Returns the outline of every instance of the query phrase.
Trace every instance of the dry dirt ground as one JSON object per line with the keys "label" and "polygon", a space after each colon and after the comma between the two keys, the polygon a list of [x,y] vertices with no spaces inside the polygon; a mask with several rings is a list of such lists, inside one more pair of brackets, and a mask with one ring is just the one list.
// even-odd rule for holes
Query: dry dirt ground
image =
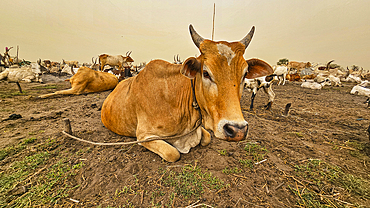
{"label": "dry dirt ground", "polygon": [[[245,89],[241,102],[243,113],[250,126],[250,132],[247,140],[237,143],[230,143],[213,138],[208,147],[197,146],[187,154],[182,154],[180,160],[174,163],[165,162],[158,156],[139,145],[117,146],[96,146],[80,142],[67,137],[60,132],[64,129],[63,118],[70,118],[74,135],[88,140],[100,142],[134,141],[134,139],[122,137],[111,132],[104,127],[100,119],[100,108],[110,92],[106,92],[75,96],[59,96],[47,99],[35,99],[38,95],[69,88],[71,84],[64,82],[43,84],[37,83],[21,83],[24,93],[20,94],[15,83],[0,82],[0,207],[187,207],[301,207],[370,207],[370,158],[369,137],[367,132],[370,122],[370,111],[364,102],[367,98],[348,94],[354,84],[345,83],[343,87],[326,87],[321,90],[302,89],[298,83],[288,83],[284,86],[273,86],[276,98],[271,111],[265,111],[264,106],[268,100],[267,95],[262,90],[258,92],[255,101],[255,111],[249,111],[250,93]],[[292,103],[288,116],[282,116],[287,103]],[[13,120],[8,118],[12,114],[19,114],[23,117]]]}

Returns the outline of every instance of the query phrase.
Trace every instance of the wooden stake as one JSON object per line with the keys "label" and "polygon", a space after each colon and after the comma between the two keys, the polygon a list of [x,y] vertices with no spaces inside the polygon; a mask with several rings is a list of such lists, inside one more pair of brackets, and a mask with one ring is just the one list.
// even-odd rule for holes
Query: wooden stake
{"label": "wooden stake", "polygon": [[16,82],[17,85],[20,93],[23,93],[20,85],[19,82]]}
{"label": "wooden stake", "polygon": [[291,103],[288,103],[285,108],[285,110],[283,114],[285,116],[287,116],[289,112],[290,106],[291,108]]}
{"label": "wooden stake", "polygon": [[70,121],[68,118],[64,118],[66,119],[63,119],[64,125],[64,131],[68,133],[68,134],[72,134],[72,131]]}

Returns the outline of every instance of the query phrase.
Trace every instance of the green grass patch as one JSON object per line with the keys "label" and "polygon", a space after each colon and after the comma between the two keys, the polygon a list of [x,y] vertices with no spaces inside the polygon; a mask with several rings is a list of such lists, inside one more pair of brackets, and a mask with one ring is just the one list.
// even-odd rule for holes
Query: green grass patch
{"label": "green grass patch", "polygon": [[44,130],[40,130],[40,131],[33,132],[29,132],[28,135],[35,135],[46,132]]}
{"label": "green grass patch", "polygon": [[370,182],[367,180],[357,176],[343,172],[341,168],[339,167],[323,161],[315,159],[312,159],[307,161],[301,165],[295,165],[295,171],[297,176],[304,179],[304,181],[309,181],[311,185],[317,186],[320,191],[321,189],[321,195],[309,189],[299,191],[297,187],[289,187],[292,192],[299,197],[298,201],[299,205],[305,205],[305,207],[332,207],[333,204],[338,207],[344,207],[343,204],[329,198],[322,197],[322,195],[330,195],[330,193],[325,193],[325,188],[329,187],[341,187],[337,190],[343,190],[341,194],[342,195],[348,194],[366,200],[370,199]]}
{"label": "green grass patch", "polygon": [[[1,107],[0,112],[13,112],[14,110],[15,109],[2,108]],[[1,97],[1,96],[0,95],[0,97]]]}
{"label": "green grass patch", "polygon": [[363,143],[360,143],[356,141],[351,141],[349,140],[344,143],[350,147],[354,148],[361,151],[364,150],[365,146]]}
{"label": "green grass patch", "polygon": [[29,144],[33,143],[36,139],[35,137],[31,137],[23,140],[21,142],[16,145],[9,146],[5,148],[0,150],[0,161],[6,158],[7,156],[16,154],[26,148],[26,145]]}
{"label": "green grass patch", "polygon": [[230,174],[234,174],[241,173],[242,171],[242,169],[240,169],[237,167],[231,168],[225,167],[222,171],[223,173],[228,175]]}
{"label": "green grass patch", "polygon": [[22,93],[21,93],[17,90],[10,90],[12,91],[2,92],[0,94],[0,98],[11,98],[15,96],[24,96],[28,95],[28,91],[22,91]]}
{"label": "green grass patch", "polygon": [[223,156],[224,156],[228,153],[227,152],[224,148],[223,150],[218,150],[219,154]]}
{"label": "green grass patch", "polygon": [[36,89],[56,89],[59,87],[56,85],[46,85],[44,86],[39,86],[33,87]]}
{"label": "green grass patch", "polygon": [[299,137],[299,138],[304,137],[304,133],[300,132],[287,132],[287,134],[292,136]]}
{"label": "green grass patch", "polygon": [[[55,154],[58,150],[53,151],[58,145],[56,139],[48,139],[42,144],[37,146],[38,151],[33,153],[28,151],[24,154],[32,154],[23,157],[21,160],[13,162],[7,170],[0,173],[0,207],[53,207],[63,198],[67,198],[70,191],[78,187],[69,182],[70,177],[73,177],[84,165],[83,161],[72,165],[66,157],[58,156],[62,159],[59,159]],[[20,152],[25,149],[29,145],[35,143],[36,138],[29,138],[23,140],[17,145],[2,149],[1,152],[9,154],[14,154],[14,152]],[[16,190],[20,187],[26,187],[25,191],[18,193]]]}
{"label": "green grass patch", "polygon": [[247,167],[251,169],[253,168],[255,163],[257,163],[262,160],[266,158],[265,157],[268,152],[268,150],[264,147],[254,143],[247,143],[244,149],[246,151],[245,158],[239,160],[239,163],[245,167]]}
{"label": "green grass patch", "polygon": [[225,185],[223,181],[216,177],[212,175],[212,173],[206,171],[202,171],[200,167],[191,165],[186,165],[179,171],[173,171],[169,169],[163,170],[159,170],[162,175],[161,181],[165,187],[173,188],[174,192],[180,198],[187,199],[192,197],[199,198],[203,194],[206,189],[213,190],[220,190],[229,186]]}
{"label": "green grass patch", "polygon": [[[292,187],[288,185],[288,187],[298,198],[297,204],[300,205],[296,207],[316,208],[328,208],[335,207],[346,208],[340,204],[333,202],[326,198],[322,197],[320,198],[316,192],[308,190],[309,189],[301,189],[294,187]],[[334,205],[333,207],[333,203],[335,203]]]}

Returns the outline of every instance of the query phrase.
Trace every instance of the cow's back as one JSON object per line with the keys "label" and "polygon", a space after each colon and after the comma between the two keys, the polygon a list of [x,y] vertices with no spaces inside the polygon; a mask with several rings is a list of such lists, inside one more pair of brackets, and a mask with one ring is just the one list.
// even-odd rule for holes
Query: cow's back
{"label": "cow's back", "polygon": [[[110,130],[118,134],[123,135],[135,137],[137,120],[135,112],[135,105],[132,105],[130,101],[132,96],[131,92],[131,85],[134,78],[129,78],[119,83],[113,91],[109,95],[104,102],[102,107],[101,114],[102,123]],[[115,112],[114,114],[111,112]]]}
{"label": "cow's back", "polygon": [[87,67],[81,67],[78,71],[70,80],[72,88],[76,86],[82,85],[86,85],[82,93],[99,92],[108,90],[112,89],[116,87],[118,83],[118,79],[113,75],[108,73],[96,71],[91,69]]}
{"label": "cow's back", "polygon": [[107,60],[107,64],[118,65],[118,64],[123,62],[123,57],[120,55],[112,55],[108,56],[106,60]]}

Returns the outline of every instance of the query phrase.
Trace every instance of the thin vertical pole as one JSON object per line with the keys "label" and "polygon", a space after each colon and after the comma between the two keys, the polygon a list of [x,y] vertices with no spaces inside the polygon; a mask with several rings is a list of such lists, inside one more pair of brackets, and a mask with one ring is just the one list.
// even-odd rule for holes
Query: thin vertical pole
{"label": "thin vertical pole", "polygon": [[213,18],[213,22],[212,35],[212,42],[214,39],[214,30],[215,16],[215,4],[214,2],[214,7]]}
{"label": "thin vertical pole", "polygon": [[18,57],[19,50],[19,46],[17,44],[17,63],[19,63],[19,55]]}

